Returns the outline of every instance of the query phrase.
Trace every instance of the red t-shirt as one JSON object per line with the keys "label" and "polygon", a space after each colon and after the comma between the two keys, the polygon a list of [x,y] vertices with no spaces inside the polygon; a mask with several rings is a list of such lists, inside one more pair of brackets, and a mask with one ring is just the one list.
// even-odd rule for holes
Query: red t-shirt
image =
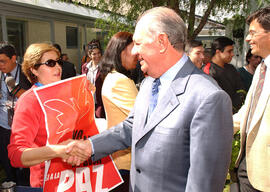
{"label": "red t-shirt", "polygon": [[[15,112],[13,120],[12,129],[12,133],[10,139],[10,143],[8,147],[8,152],[9,156],[12,166],[17,167],[24,167],[21,161],[21,157],[22,153],[25,149],[30,148],[41,147],[46,145],[47,135],[45,125],[45,120],[43,112],[33,91],[34,86],[24,93],[18,100],[15,108]],[[37,165],[30,167],[30,185],[33,187],[42,187],[43,185],[45,164],[42,163]]]}

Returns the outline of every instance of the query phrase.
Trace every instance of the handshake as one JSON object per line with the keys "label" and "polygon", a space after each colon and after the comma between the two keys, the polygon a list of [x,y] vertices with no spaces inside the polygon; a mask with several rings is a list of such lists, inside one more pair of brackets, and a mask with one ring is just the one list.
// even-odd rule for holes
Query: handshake
{"label": "handshake", "polygon": [[73,166],[78,166],[85,161],[91,157],[92,153],[92,146],[90,141],[88,140],[74,140],[70,139],[68,140],[63,142],[58,145],[57,144],[59,150],[58,154],[60,155],[58,157],[62,158],[62,161],[67,163]]}

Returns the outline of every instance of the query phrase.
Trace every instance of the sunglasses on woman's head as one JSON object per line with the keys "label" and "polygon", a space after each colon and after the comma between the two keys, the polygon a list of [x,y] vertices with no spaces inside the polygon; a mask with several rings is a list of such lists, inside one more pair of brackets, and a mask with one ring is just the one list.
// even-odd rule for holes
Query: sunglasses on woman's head
{"label": "sunglasses on woman's head", "polygon": [[61,67],[63,65],[62,61],[59,59],[55,61],[56,60],[50,59],[46,61],[47,62],[35,64],[34,67],[37,68],[42,65],[45,65],[49,67],[54,67],[56,64],[57,62]]}
{"label": "sunglasses on woman's head", "polygon": [[96,49],[100,49],[101,48],[97,45],[99,44],[94,44],[96,43],[88,45],[88,50],[92,50],[98,48]]}

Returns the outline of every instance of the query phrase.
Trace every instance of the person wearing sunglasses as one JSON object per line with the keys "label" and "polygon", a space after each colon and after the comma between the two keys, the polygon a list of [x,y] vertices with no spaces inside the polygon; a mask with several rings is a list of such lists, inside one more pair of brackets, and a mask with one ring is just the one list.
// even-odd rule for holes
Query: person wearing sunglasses
{"label": "person wearing sunglasses", "polygon": [[45,125],[45,120],[43,112],[33,91],[33,88],[38,87],[62,80],[61,78],[62,69],[59,62],[60,52],[50,44],[42,43],[40,44],[33,44],[28,47],[24,56],[22,67],[23,72],[31,82],[33,84],[32,88],[23,94],[19,99],[17,103],[12,128],[12,132],[10,142],[8,149],[9,156],[11,163],[14,167],[30,167],[30,183],[31,187],[42,187],[44,174],[45,161],[58,157],[63,159],[68,158],[65,150],[65,146],[63,143],[59,145],[53,145],[46,146],[47,135]]}
{"label": "person wearing sunglasses", "polygon": [[94,95],[95,105],[95,117],[98,118],[105,118],[105,112],[101,96],[101,92],[103,81],[101,78],[100,70],[100,66],[99,63],[102,57],[102,52],[101,48],[98,43],[93,43],[88,46],[88,54],[91,59],[92,60],[88,63],[86,65],[87,70],[86,71],[87,78],[90,82],[92,84],[96,87],[96,90]]}
{"label": "person wearing sunglasses", "polygon": [[84,54],[84,55],[81,60],[81,74],[87,74],[88,70],[89,69],[85,66],[91,61],[90,55],[89,57],[88,52],[89,48],[91,48],[91,45],[95,44],[96,45],[99,47],[101,47],[101,44],[99,40],[97,39],[92,39],[88,44],[83,46]]}

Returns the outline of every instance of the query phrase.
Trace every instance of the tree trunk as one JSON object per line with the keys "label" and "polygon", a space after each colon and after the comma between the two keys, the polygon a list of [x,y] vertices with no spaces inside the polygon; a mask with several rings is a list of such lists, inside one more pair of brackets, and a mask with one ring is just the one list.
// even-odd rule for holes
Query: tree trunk
{"label": "tree trunk", "polygon": [[197,36],[201,31],[205,25],[212,10],[216,2],[216,0],[211,0],[206,11],[201,20],[200,23],[196,29],[191,36],[188,37],[189,40],[192,40],[196,38]]}
{"label": "tree trunk", "polygon": [[179,0],[169,0],[169,4],[168,7],[172,9],[177,13],[180,15],[179,2]]}
{"label": "tree trunk", "polygon": [[194,31],[195,19],[195,14],[196,4],[196,0],[190,0],[190,6],[188,20],[188,32],[187,30],[188,36],[189,41],[191,36],[192,37]]}
{"label": "tree trunk", "polygon": [[162,0],[151,0],[153,7],[155,7],[162,6],[163,2]]}

